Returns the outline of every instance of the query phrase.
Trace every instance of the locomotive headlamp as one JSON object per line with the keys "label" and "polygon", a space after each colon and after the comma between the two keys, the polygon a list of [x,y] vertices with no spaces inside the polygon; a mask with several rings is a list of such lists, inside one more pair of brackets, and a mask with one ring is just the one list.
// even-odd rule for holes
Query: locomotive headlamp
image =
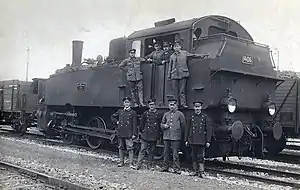
{"label": "locomotive headlamp", "polygon": [[276,110],[276,108],[275,103],[271,102],[270,104],[269,102],[268,108],[268,112],[270,116],[273,116],[275,114]]}
{"label": "locomotive headlamp", "polygon": [[230,98],[228,101],[227,107],[229,112],[232,113],[234,113],[237,107],[237,103],[235,99],[234,98]]}

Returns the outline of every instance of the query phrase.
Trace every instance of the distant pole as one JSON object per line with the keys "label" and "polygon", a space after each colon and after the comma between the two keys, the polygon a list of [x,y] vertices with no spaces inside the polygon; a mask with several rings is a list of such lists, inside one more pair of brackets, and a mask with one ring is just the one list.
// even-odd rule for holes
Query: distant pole
{"label": "distant pole", "polygon": [[275,49],[277,53],[277,69],[279,72],[279,51],[276,47]]}
{"label": "distant pole", "polygon": [[27,52],[27,57],[26,70],[26,82],[28,82],[28,73],[29,63],[30,53],[30,49],[28,45],[26,50]]}

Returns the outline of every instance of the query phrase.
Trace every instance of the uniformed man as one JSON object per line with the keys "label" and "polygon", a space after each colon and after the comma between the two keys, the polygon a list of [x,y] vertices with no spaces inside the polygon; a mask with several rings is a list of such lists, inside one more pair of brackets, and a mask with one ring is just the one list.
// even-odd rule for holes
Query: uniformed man
{"label": "uniformed man", "polygon": [[171,47],[170,43],[166,42],[164,42],[163,45],[163,51],[164,51],[161,58],[162,60],[162,64],[168,64],[170,60],[170,56],[174,53],[173,49],[171,49]]}
{"label": "uniformed man", "polygon": [[172,147],[173,160],[175,168],[174,169],[174,173],[181,174],[180,169],[179,154],[178,154],[180,146],[181,136],[183,130],[184,130],[186,122],[185,117],[183,113],[177,110],[177,104],[176,106],[177,100],[175,99],[170,99],[169,102],[169,107],[170,111],[166,112],[163,117],[162,120],[161,127],[163,131],[164,147],[164,165],[162,171],[163,172],[167,172],[169,168],[169,160],[171,149]]}
{"label": "uniformed man", "polygon": [[157,65],[161,65],[162,63],[161,57],[164,52],[161,48],[161,44],[160,46],[159,42],[156,42],[154,45],[155,50],[145,57],[146,60],[153,63]]}
{"label": "uniformed man", "polygon": [[119,168],[120,167],[124,166],[124,152],[127,147],[127,149],[129,154],[130,168],[134,168],[133,161],[134,151],[133,140],[136,138],[137,134],[137,115],[135,111],[130,107],[131,103],[131,99],[129,97],[125,97],[123,100],[124,108],[119,110],[111,116],[111,119],[113,123],[118,125],[117,129],[117,133],[119,144],[119,153],[120,161],[118,164]]}
{"label": "uniformed man", "polygon": [[[132,99],[135,107],[138,106],[138,102],[140,105],[141,106],[145,106],[145,104],[143,102],[143,90],[142,75],[140,67],[141,67],[141,62],[146,60],[143,58],[135,57],[135,53],[136,51],[135,49],[131,49],[130,51],[129,49],[129,57],[122,61],[119,66],[120,69],[127,72],[127,79],[129,83],[129,87],[131,94]],[[137,100],[136,94],[138,91],[138,96],[139,102]]]}
{"label": "uniformed man", "polygon": [[174,94],[177,100],[181,99],[180,100],[180,103],[181,107],[186,108],[188,107],[186,101],[186,91],[185,93],[187,79],[190,75],[188,67],[187,62],[188,57],[195,56],[199,56],[197,57],[204,58],[208,56],[206,55],[202,55],[192,54],[184,50],[181,50],[181,45],[179,42],[175,42],[174,47],[175,52],[170,56],[170,62],[168,70],[168,79],[173,81],[172,82],[172,83]]}
{"label": "uniformed man", "polygon": [[[185,142],[186,146],[191,145],[192,151],[192,159],[194,172],[192,175],[196,176],[203,177],[204,168],[204,164],[205,148],[210,146],[211,134],[211,126],[209,125],[209,121],[207,116],[202,112],[202,107],[203,103],[200,101],[195,101],[194,104],[194,112],[190,118],[188,119],[188,123],[185,132]],[[199,160],[198,158],[199,155]]]}
{"label": "uniformed man", "polygon": [[149,163],[148,168],[152,168],[153,166],[153,159],[157,141],[159,139],[160,131],[160,125],[161,119],[160,115],[156,109],[155,106],[155,100],[151,99],[148,102],[149,110],[145,111],[142,116],[140,125],[141,141],[141,148],[138,156],[137,165],[136,169],[140,169],[142,161],[145,156],[146,150],[148,153],[148,159]]}

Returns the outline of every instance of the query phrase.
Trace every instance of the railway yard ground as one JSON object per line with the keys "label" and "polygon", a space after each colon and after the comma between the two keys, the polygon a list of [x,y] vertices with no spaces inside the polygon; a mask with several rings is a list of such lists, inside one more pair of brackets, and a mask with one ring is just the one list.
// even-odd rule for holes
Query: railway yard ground
{"label": "railway yard ground", "polygon": [[[0,160],[51,176],[55,178],[67,181],[71,183],[91,189],[173,189],[246,189],[295,189],[300,187],[300,186],[291,187],[287,184],[281,185],[263,182],[263,180],[258,180],[246,177],[238,177],[237,175],[227,174],[225,172],[233,172],[236,174],[244,174],[249,171],[242,165],[255,165],[259,167],[293,173],[297,176],[283,176],[289,173],[281,175],[272,178],[278,180],[298,183],[300,170],[300,165],[274,161],[246,158],[239,159],[234,157],[230,158],[227,162],[233,164],[239,164],[240,169],[234,168],[218,168],[218,172],[213,170],[216,169],[209,166],[204,179],[189,176],[190,170],[183,167],[181,176],[171,173],[163,173],[159,172],[159,165],[154,171],[143,169],[138,171],[129,169],[128,166],[120,168],[116,166],[118,159],[117,155],[99,151],[97,152],[85,149],[56,144],[46,143],[37,139],[33,139],[21,137],[0,135]],[[252,171],[252,176],[269,177],[268,172],[260,171]],[[5,183],[1,179],[0,184]],[[53,139],[52,142],[57,142]]]}

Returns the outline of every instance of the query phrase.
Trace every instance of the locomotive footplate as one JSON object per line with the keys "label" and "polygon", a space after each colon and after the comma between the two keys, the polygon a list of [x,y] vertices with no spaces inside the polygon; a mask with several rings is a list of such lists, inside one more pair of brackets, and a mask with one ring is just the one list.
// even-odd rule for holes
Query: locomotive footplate
{"label": "locomotive footplate", "polygon": [[61,127],[61,129],[62,129],[81,135],[87,135],[95,137],[103,138],[104,139],[111,140],[112,137],[111,136],[115,134],[115,131],[110,129],[105,129],[90,127],[79,125],[69,124],[69,125],[65,127]]}
{"label": "locomotive footplate", "polygon": [[110,129],[95,128],[86,126],[77,125],[71,124],[66,125],[68,126],[56,126],[57,131],[58,130],[62,130],[67,131],[73,133],[77,135],[86,135],[94,137],[96,137],[112,141],[114,141],[115,137],[115,131]]}

